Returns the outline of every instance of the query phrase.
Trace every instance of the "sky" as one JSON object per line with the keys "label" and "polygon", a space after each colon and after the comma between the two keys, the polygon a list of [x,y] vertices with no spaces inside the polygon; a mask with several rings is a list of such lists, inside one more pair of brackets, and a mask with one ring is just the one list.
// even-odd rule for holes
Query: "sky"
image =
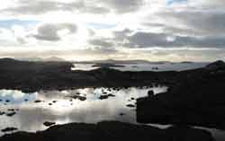
{"label": "sky", "polygon": [[225,0],[6,0],[1,2],[0,9],[0,57],[29,58],[40,58],[59,57],[68,60],[82,61],[87,60],[101,60],[105,59],[128,60],[135,60],[139,59],[143,60],[156,61],[206,61],[225,60]]}

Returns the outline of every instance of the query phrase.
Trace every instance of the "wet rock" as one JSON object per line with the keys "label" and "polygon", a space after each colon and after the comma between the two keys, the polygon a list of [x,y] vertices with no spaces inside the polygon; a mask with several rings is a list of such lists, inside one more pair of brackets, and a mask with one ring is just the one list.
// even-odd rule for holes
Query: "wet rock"
{"label": "wet rock", "polygon": [[11,113],[6,113],[7,116],[10,117],[14,116],[16,113],[17,112],[9,112]]}
{"label": "wet rock", "polygon": [[132,108],[136,107],[135,106],[134,104],[128,104],[125,106]]}
{"label": "wet rock", "polygon": [[123,116],[125,115],[125,113],[121,113],[118,115]]}
{"label": "wet rock", "polygon": [[112,94],[108,94],[106,95],[102,95],[98,98],[101,100],[108,99],[110,97],[114,97],[116,96]]}
{"label": "wet rock", "polygon": [[81,96],[80,96],[77,98],[81,101],[84,101],[88,98]]}
{"label": "wet rock", "polygon": [[154,96],[154,91],[153,90],[149,90],[148,93],[148,97],[150,97]]}
{"label": "wet rock", "polygon": [[11,132],[17,130],[17,128],[13,127],[7,127],[7,128],[0,130],[3,132]]}
{"label": "wet rock", "polygon": [[98,98],[101,100],[108,99],[108,95],[102,95]]}
{"label": "wet rock", "polygon": [[81,101],[85,101],[87,98],[85,96],[76,95],[72,96],[69,96],[74,99],[79,99]]}
{"label": "wet rock", "polygon": [[56,124],[57,123],[53,122],[46,121],[42,124],[48,127]]}
{"label": "wet rock", "polygon": [[11,101],[8,99],[4,101],[7,103],[9,103]]}
{"label": "wet rock", "polygon": [[16,110],[14,109],[8,109],[8,111],[14,112]]}
{"label": "wet rock", "polygon": [[40,100],[36,100],[33,102],[38,103],[43,102]]}
{"label": "wet rock", "polygon": [[75,140],[82,141],[118,141],[123,141],[127,140],[132,141],[150,141],[148,140],[155,141],[214,141],[212,135],[208,132],[204,130],[196,129],[185,127],[173,127],[166,129],[160,129],[155,127],[140,125],[134,125],[132,124],[113,121],[109,121],[105,122],[102,122],[95,124],[73,123],[64,125],[57,125],[51,127],[45,131],[41,131],[36,133],[19,132],[11,134],[7,134],[0,138],[0,141],[14,141],[19,139],[25,141],[62,141],[60,140],[71,141]]}
{"label": "wet rock", "polygon": [[156,67],[152,67],[152,70],[158,70],[160,68]]}

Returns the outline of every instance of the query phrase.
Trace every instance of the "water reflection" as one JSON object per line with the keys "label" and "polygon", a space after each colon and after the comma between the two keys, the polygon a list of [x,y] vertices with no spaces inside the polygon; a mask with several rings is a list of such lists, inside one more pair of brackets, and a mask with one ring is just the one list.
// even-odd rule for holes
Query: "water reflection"
{"label": "water reflection", "polygon": [[[116,67],[109,67],[115,69],[122,71],[175,71],[173,70],[179,71],[193,69],[204,67],[209,63],[194,62],[190,63],[174,63],[166,62],[164,63],[130,63],[124,64],[126,63],[118,64],[113,64],[115,65],[119,65]],[[77,70],[88,71],[93,70],[98,68],[100,67],[93,67],[94,63],[83,63],[85,64],[79,63],[75,63],[71,70],[75,71]]]}
{"label": "water reflection", "polygon": [[[1,130],[7,127],[14,127],[20,130],[25,131],[32,131],[43,130],[47,128],[43,123],[46,121],[56,122],[56,124],[62,124],[72,122],[76,122],[95,123],[104,120],[116,120],[134,123],[136,122],[135,115],[135,108],[136,98],[147,96],[147,91],[152,90],[156,93],[166,91],[167,87],[146,88],[138,88],[132,87],[127,89],[112,89],[104,88],[89,88],[72,90],[56,91],[43,91],[32,93],[26,94],[16,90],[0,90],[0,124]],[[3,135],[2,131],[0,134]],[[134,106],[127,106],[132,105]]]}

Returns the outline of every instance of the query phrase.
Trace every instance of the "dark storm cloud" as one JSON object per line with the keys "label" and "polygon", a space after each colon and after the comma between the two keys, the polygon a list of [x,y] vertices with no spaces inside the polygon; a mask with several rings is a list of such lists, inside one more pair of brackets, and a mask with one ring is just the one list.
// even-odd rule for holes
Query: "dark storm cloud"
{"label": "dark storm cloud", "polygon": [[58,31],[65,29],[67,29],[69,32],[69,34],[75,33],[77,29],[77,26],[73,24],[70,24],[67,23],[63,24],[46,24],[39,26],[37,30],[37,34],[33,34],[32,36],[37,39],[40,40],[53,41],[57,41],[61,39],[62,38],[58,35]]}

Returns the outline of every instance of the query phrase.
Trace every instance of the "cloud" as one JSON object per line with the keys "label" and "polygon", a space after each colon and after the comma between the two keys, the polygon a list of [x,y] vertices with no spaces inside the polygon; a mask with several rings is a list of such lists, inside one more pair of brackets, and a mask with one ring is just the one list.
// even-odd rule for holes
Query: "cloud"
{"label": "cloud", "polygon": [[91,0],[93,1],[85,0],[77,0],[64,2],[56,0],[45,0],[47,1],[41,0],[31,0],[33,1],[27,0],[17,0],[19,1],[15,2],[14,6],[7,7],[2,9],[1,12],[6,12],[17,15],[24,14],[28,14],[35,15],[42,14],[54,11],[68,11],[81,13],[102,14],[112,12],[121,13],[132,12],[138,10],[142,5],[143,7],[143,0],[103,0]]}
{"label": "cloud", "polygon": [[107,39],[92,39],[94,40],[89,40],[89,42],[90,44],[95,46],[100,47],[108,48],[113,47],[113,42],[111,41],[107,41]]}
{"label": "cloud", "polygon": [[225,36],[179,36],[171,34],[164,33],[160,33],[142,32],[138,32],[130,36],[123,37],[129,41],[123,45],[126,47],[137,48],[160,47],[167,47],[165,48],[174,47],[188,47],[207,48],[224,48],[225,42]]}
{"label": "cloud", "polygon": [[73,24],[63,23],[59,24],[44,24],[39,26],[37,30],[37,33],[32,35],[31,36],[39,40],[52,41],[57,41],[61,39],[60,35],[59,37],[59,32],[65,30],[66,34],[72,34],[76,32],[77,30],[77,26]]}
{"label": "cloud", "polygon": [[103,1],[99,0],[99,2],[102,2],[107,5],[113,10],[116,12],[120,13],[131,12],[135,11],[142,7],[144,5],[144,1],[142,0],[105,0]]}
{"label": "cloud", "polygon": [[37,0],[32,0],[34,1],[26,0],[19,0],[15,6],[6,8],[1,11],[4,12],[9,12],[15,14],[40,14],[49,12],[54,11],[60,10],[71,11],[84,6],[82,1],[73,2],[69,3],[65,3],[56,1],[45,0],[47,1]]}
{"label": "cloud", "polygon": [[[64,55],[71,56],[77,55],[85,58],[104,57],[121,58],[123,59],[139,57],[156,60],[160,58],[177,60],[182,59],[183,55],[187,59],[195,60],[194,58],[199,59],[200,50],[204,50],[202,59],[222,58],[217,50],[224,52],[225,48],[225,0],[219,0],[150,0],[71,0],[8,0],[0,5],[0,47],[1,51],[6,48],[15,47],[13,51],[21,50],[25,51],[31,48],[35,51],[30,54],[35,56],[36,50],[41,50],[40,57],[43,53],[46,57],[51,52],[54,56],[61,55],[60,51],[64,51]],[[209,53],[211,48],[215,53]],[[76,50],[86,50],[84,52]],[[140,56],[134,54],[140,53]],[[66,52],[64,50],[72,50]],[[1,52],[1,56],[5,55]],[[59,50],[54,52],[54,49]]]}
{"label": "cloud", "polygon": [[189,2],[191,5],[192,6],[198,7],[209,8],[218,8],[216,9],[221,8],[223,8],[224,10],[225,5],[225,1],[223,0],[212,0],[214,1],[208,0],[196,0],[198,1],[194,0],[189,0]]}
{"label": "cloud", "polygon": [[178,3],[187,2],[187,0],[166,0],[166,3],[170,5],[171,4]]}
{"label": "cloud", "polygon": [[200,11],[196,11],[184,10],[186,11],[175,12],[169,11],[171,12],[162,12],[157,15],[164,18],[164,24],[167,25],[169,24],[170,25],[165,28],[170,28],[171,26],[182,29],[182,28],[190,31],[191,30],[199,34],[208,34],[206,35],[213,34],[217,34],[215,35],[221,34],[225,35],[225,11],[210,11],[206,10]]}

